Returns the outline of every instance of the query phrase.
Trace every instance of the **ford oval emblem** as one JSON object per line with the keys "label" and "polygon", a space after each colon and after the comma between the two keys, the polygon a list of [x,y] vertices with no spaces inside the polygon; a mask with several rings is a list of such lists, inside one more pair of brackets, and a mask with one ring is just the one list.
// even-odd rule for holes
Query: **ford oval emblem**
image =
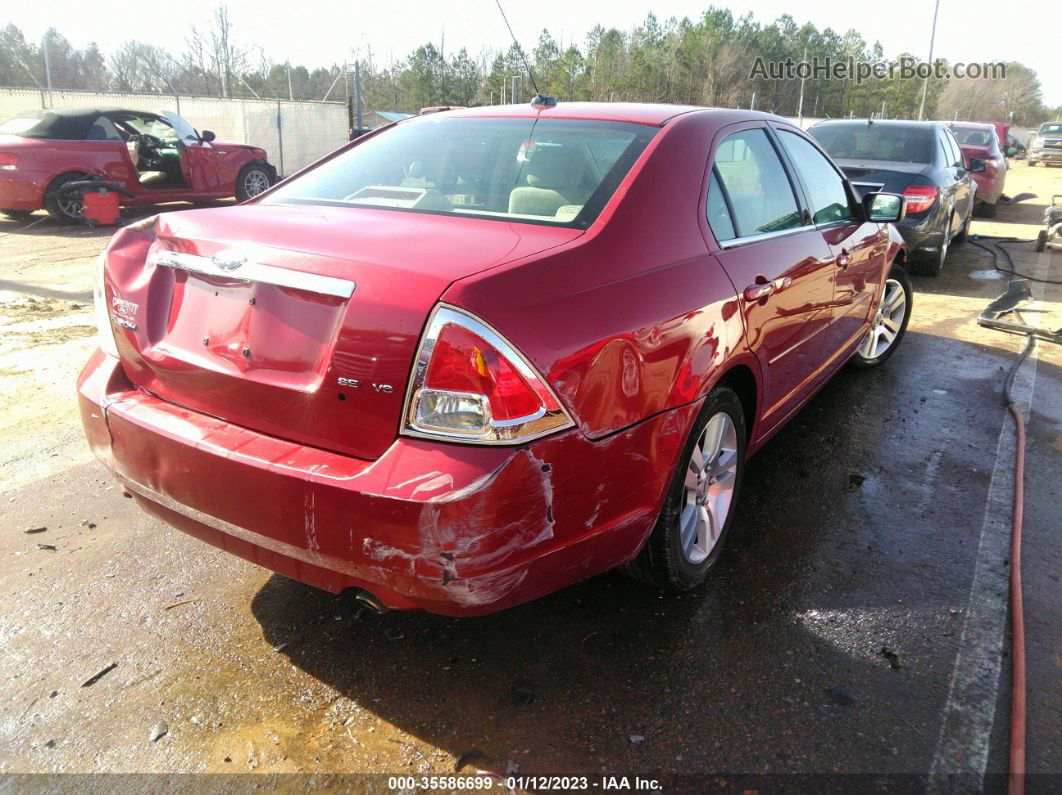
{"label": "ford oval emblem", "polygon": [[247,257],[243,254],[234,250],[226,250],[220,252],[212,257],[212,264],[219,269],[223,271],[234,271],[238,269],[246,263]]}

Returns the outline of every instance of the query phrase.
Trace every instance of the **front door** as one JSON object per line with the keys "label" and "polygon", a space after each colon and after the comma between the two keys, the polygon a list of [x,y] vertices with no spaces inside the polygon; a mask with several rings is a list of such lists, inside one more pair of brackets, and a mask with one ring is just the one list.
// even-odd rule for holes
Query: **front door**
{"label": "front door", "polygon": [[814,222],[834,256],[834,291],[830,327],[825,336],[825,358],[830,365],[840,364],[840,355],[855,346],[865,328],[874,299],[882,287],[883,270],[882,260],[888,244],[888,235],[882,225],[864,222],[862,209],[842,174],[812,141],[797,131],[778,127],[777,134],[803,187]]}
{"label": "front door", "polygon": [[708,222],[720,248],[717,257],[737,290],[745,321],[747,342],[759,361],[763,375],[762,428],[766,434],[783,420],[816,388],[823,361],[833,293],[834,256],[819,230],[811,223],[794,182],[765,126],[758,124],[723,133],[715,148],[707,202]]}

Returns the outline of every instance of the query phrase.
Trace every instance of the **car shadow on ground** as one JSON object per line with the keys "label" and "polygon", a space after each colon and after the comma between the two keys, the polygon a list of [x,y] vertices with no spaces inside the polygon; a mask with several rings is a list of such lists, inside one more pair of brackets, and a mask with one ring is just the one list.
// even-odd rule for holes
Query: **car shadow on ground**
{"label": "car shadow on ground", "polygon": [[[612,572],[502,613],[475,619],[451,619],[418,613],[368,614],[350,598],[336,597],[275,575],[254,595],[251,607],[268,643],[280,647],[293,664],[384,721],[456,756],[477,751],[476,765],[502,771],[513,760],[527,773],[608,773],[654,770],[669,776],[708,771],[897,773],[929,770],[973,571],[992,459],[1002,419],[996,376],[1013,354],[990,347],[912,331],[887,367],[870,372],[845,369],[750,463],[729,544],[707,585],[689,594],[663,594]],[[1059,373],[1041,362],[1041,375],[1059,380]]]}

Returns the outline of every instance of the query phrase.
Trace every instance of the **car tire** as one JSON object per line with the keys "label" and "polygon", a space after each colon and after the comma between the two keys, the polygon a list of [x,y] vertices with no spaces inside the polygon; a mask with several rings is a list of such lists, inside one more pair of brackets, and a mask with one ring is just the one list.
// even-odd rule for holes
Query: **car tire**
{"label": "car tire", "polygon": [[[741,400],[731,388],[720,385],[709,393],[687,439],[667,492],[664,504],[653,530],[640,552],[626,567],[627,574],[665,590],[688,591],[703,583],[709,571],[719,559],[735,515],[743,473],[747,440],[746,421]],[[700,465],[706,448],[711,448],[708,466]]]}
{"label": "car tire", "polygon": [[922,276],[935,277],[939,276],[943,268],[944,262],[946,258],[949,246],[949,242],[946,236],[937,252],[930,259],[916,259],[912,257],[908,269],[911,274]]}
{"label": "car tire", "polygon": [[998,203],[994,203],[990,204],[986,203],[981,206],[981,216],[987,218],[992,218],[996,217],[998,205]]}
{"label": "car tire", "polygon": [[1037,161],[1033,159],[1029,158],[1028,160],[1027,158],[1027,164],[1029,167],[1033,167],[1036,165]]}
{"label": "car tire", "polygon": [[272,170],[266,163],[254,162],[246,164],[239,172],[236,183],[236,199],[241,202],[251,199],[268,189],[276,180]]}
{"label": "car tire", "polygon": [[70,182],[84,180],[86,175],[78,173],[71,173],[62,175],[53,180],[45,191],[44,206],[51,217],[58,222],[66,224],[82,223],[84,219],[84,212],[80,201],[60,198],[60,191],[63,185]]}
{"label": "car tire", "polygon": [[900,343],[907,329],[913,305],[913,290],[908,276],[903,267],[893,263],[884,285],[881,300],[873,318],[870,330],[849,361],[857,368],[871,368],[881,365],[893,354]]}
{"label": "car tire", "polygon": [[1040,230],[1037,237],[1035,248],[1036,252],[1045,252],[1048,241],[1048,234],[1047,230]]}

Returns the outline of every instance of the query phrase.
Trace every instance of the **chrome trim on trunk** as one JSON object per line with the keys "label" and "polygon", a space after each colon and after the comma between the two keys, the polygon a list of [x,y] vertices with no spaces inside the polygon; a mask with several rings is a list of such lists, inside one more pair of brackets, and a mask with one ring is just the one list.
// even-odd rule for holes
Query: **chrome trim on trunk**
{"label": "chrome trim on trunk", "polygon": [[239,280],[264,283],[347,299],[351,297],[357,285],[352,281],[264,264],[248,260],[233,267],[228,261],[223,269],[210,258],[192,254],[163,250],[156,251],[150,261],[157,266],[173,268],[208,276],[230,280]]}

